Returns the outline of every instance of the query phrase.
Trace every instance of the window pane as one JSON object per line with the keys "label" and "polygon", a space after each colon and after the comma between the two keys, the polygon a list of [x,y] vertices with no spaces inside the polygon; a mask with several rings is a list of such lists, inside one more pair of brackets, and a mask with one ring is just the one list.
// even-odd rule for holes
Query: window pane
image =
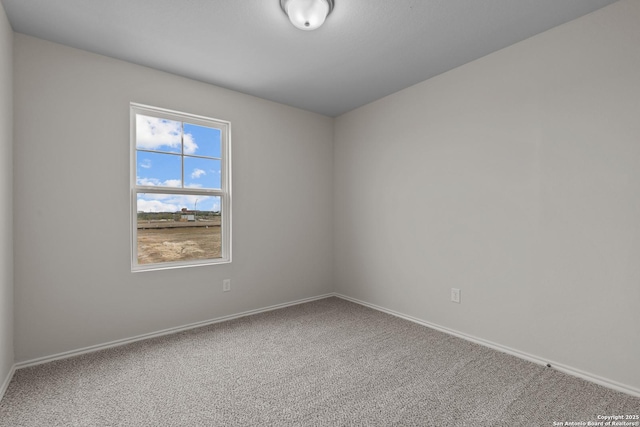
{"label": "window pane", "polygon": [[181,122],[136,114],[136,149],[182,153],[182,124]]}
{"label": "window pane", "polygon": [[185,170],[184,175],[185,183],[185,187],[192,188],[196,188],[217,189],[221,188],[221,161],[185,156],[184,159],[184,166]]}
{"label": "window pane", "polygon": [[184,154],[190,154],[194,155],[221,158],[221,131],[218,129],[184,123],[184,140],[185,150]]}
{"label": "window pane", "polygon": [[214,196],[169,194],[137,193],[137,258],[138,264],[146,264],[179,261],[201,260],[218,258],[222,257],[221,246],[221,197]]}
{"label": "window pane", "polygon": [[138,151],[136,154],[136,185],[148,186],[182,187],[181,156],[177,155]]}

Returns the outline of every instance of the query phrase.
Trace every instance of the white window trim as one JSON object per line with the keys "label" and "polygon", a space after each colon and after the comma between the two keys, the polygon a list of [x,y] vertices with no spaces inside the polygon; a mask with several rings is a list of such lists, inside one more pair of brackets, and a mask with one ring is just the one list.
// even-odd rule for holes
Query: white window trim
{"label": "white window trim", "polygon": [[[231,170],[231,123],[227,121],[140,104],[131,102],[130,107],[130,204],[131,266],[131,272],[150,271],[230,263],[232,259],[232,239],[231,235],[232,227]],[[166,192],[179,194],[203,194],[221,197],[221,258],[201,260],[167,262],[151,264],[138,264],[137,259],[137,193],[168,193]],[[175,188],[137,185],[136,144],[136,114],[144,115],[209,127],[213,125],[221,130],[221,188],[208,190],[187,188]]]}

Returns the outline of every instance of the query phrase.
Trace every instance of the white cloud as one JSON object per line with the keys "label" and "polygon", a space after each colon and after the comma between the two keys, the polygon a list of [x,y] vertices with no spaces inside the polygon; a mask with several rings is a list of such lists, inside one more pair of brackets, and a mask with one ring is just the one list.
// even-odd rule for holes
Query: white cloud
{"label": "white cloud", "polygon": [[191,178],[194,179],[200,178],[201,176],[206,175],[206,172],[204,170],[200,169],[194,169],[192,173],[191,174]]}
{"label": "white cloud", "polygon": [[[169,147],[173,149],[172,151],[180,151],[181,147],[181,143],[182,129],[181,122],[146,116],[138,114],[136,117],[136,126],[137,148],[152,150],[157,150],[163,147]],[[194,154],[198,147],[191,134],[185,134],[183,138],[184,140],[184,154]]]}
{"label": "white cloud", "polygon": [[159,186],[177,188],[181,187],[181,180],[177,179],[172,179],[161,181],[155,178],[143,178],[137,177],[137,185],[144,186]]}
{"label": "white cloud", "polygon": [[182,183],[181,180],[177,179],[172,179],[174,180],[165,180],[162,185],[166,187],[180,187]]}
{"label": "white cloud", "polygon": [[139,166],[143,168],[148,169],[152,167],[152,163],[150,159],[143,159]]}
{"label": "white cloud", "polygon": [[146,186],[154,186],[158,185],[159,181],[157,179],[149,178],[143,178],[137,177],[137,185]]}
{"label": "white cloud", "polygon": [[137,207],[137,211],[148,212],[175,212],[180,210],[176,205],[167,203],[157,200],[152,200],[138,199]]}
{"label": "white cloud", "polygon": [[194,140],[193,141],[193,136],[190,134],[185,134],[184,137],[184,153],[187,154],[194,154],[198,148],[198,146]]}
{"label": "white cloud", "polygon": [[137,211],[150,212],[178,212],[183,208],[210,211],[220,211],[220,200],[218,196],[185,195],[150,193],[142,193],[138,195],[137,206]]}

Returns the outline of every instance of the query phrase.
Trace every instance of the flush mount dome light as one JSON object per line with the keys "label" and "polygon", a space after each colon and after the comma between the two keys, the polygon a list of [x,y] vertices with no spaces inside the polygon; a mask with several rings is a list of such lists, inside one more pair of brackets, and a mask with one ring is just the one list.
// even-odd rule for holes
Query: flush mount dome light
{"label": "flush mount dome light", "polygon": [[292,24],[296,27],[302,30],[314,30],[321,26],[334,7],[334,0],[280,0],[281,7],[288,16]]}

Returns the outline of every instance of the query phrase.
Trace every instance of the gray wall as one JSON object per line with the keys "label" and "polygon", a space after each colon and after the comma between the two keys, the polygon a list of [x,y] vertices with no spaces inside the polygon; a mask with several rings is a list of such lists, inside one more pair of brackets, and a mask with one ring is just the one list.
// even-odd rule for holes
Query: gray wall
{"label": "gray wall", "polygon": [[[640,389],[640,226],[640,48],[640,1],[625,0],[341,116],[335,122],[334,155],[335,214],[334,261],[336,292]],[[450,303],[450,287],[462,289],[462,304]]]}
{"label": "gray wall", "polygon": [[[17,34],[15,38],[15,200],[15,353],[18,362],[236,313],[332,292],[332,119],[128,63]],[[139,273],[130,273],[129,200],[129,105],[131,101],[227,120],[232,123],[233,179],[233,264]],[[232,292],[222,293],[222,279],[232,279]]]}
{"label": "gray wall", "polygon": [[0,206],[2,210],[0,217],[0,390],[12,367],[14,360],[13,333],[13,226],[12,222],[13,188],[13,168],[12,158],[13,136],[13,83],[13,33],[5,14],[2,4],[0,2]]}

